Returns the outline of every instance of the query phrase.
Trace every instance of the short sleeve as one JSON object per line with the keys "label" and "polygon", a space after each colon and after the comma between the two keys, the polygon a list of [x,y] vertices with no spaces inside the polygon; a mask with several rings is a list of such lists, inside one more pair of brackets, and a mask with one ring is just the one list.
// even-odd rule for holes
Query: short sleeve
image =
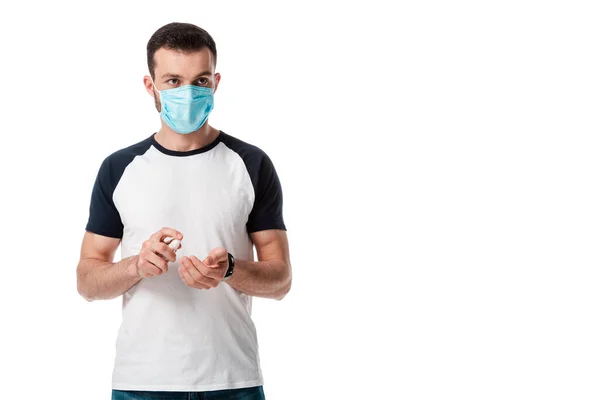
{"label": "short sleeve", "polygon": [[118,211],[113,201],[113,195],[115,187],[114,179],[114,175],[111,170],[111,165],[110,158],[105,159],[100,168],[93,187],[92,192],[89,210],[89,217],[86,229],[87,231],[101,235],[116,238],[122,238],[123,234],[123,225]]}
{"label": "short sleeve", "polygon": [[247,229],[249,233],[263,230],[274,229],[287,230],[283,218],[283,201],[282,188],[274,166],[268,155],[264,154],[261,161],[258,173],[258,179],[255,188],[255,201],[247,223]]}

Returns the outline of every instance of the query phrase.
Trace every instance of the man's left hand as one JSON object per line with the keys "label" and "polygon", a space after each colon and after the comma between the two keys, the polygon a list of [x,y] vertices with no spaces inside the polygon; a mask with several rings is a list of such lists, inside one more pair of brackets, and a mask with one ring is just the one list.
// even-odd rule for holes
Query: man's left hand
{"label": "man's left hand", "polygon": [[178,271],[181,278],[187,286],[200,289],[208,289],[216,287],[223,279],[228,269],[228,251],[224,248],[214,248],[202,262],[196,256],[182,257],[180,261]]}

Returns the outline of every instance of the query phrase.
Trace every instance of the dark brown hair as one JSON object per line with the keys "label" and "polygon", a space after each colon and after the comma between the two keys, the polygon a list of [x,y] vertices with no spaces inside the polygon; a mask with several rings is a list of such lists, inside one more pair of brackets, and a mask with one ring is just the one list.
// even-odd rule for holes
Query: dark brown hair
{"label": "dark brown hair", "polygon": [[158,29],[151,37],[147,45],[147,61],[150,74],[154,80],[154,71],[155,65],[154,54],[161,48],[184,51],[185,52],[201,50],[206,47],[213,53],[215,66],[217,56],[216,45],[213,39],[207,31],[195,25],[188,23],[180,23],[174,22],[166,25]]}

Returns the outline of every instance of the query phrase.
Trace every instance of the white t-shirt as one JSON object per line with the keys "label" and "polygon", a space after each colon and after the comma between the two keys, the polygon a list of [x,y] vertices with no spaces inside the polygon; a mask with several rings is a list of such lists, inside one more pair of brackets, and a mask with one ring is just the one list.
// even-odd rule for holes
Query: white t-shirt
{"label": "white t-shirt", "polygon": [[214,247],[225,247],[235,258],[253,261],[254,255],[249,233],[269,229],[285,229],[282,213],[282,190],[276,171],[269,157],[260,149],[221,131],[214,142],[200,149],[184,152],[168,150],[156,142],[153,135],[139,143],[116,152],[105,159],[100,168],[92,193],[87,231],[121,240],[122,258],[138,254],[144,241],[164,226],[179,230],[184,236],[175,264],[170,262],[167,274],[143,279],[123,295],[122,309],[123,319],[118,333],[112,388],[122,390],[185,391],[210,391],[263,385],[256,331],[251,316],[251,297],[222,282],[215,289],[203,290],[187,287],[178,275],[178,262],[182,256],[194,255],[203,260]]}

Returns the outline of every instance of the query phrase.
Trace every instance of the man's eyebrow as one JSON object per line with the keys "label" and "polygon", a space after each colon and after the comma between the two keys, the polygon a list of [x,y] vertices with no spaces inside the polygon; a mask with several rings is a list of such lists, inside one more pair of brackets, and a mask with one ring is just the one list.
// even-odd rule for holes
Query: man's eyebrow
{"label": "man's eyebrow", "polygon": [[[182,76],[177,74],[171,73],[166,73],[161,76],[161,79],[169,78],[173,78],[182,79]],[[212,72],[210,71],[205,71],[197,75],[195,79],[208,75],[212,75]]]}
{"label": "man's eyebrow", "polygon": [[161,76],[162,79],[167,78],[176,78],[180,79],[183,78],[179,75],[171,73],[166,73]]}
{"label": "man's eyebrow", "polygon": [[210,71],[205,71],[195,77],[197,78],[208,75],[212,75],[212,72]]}

